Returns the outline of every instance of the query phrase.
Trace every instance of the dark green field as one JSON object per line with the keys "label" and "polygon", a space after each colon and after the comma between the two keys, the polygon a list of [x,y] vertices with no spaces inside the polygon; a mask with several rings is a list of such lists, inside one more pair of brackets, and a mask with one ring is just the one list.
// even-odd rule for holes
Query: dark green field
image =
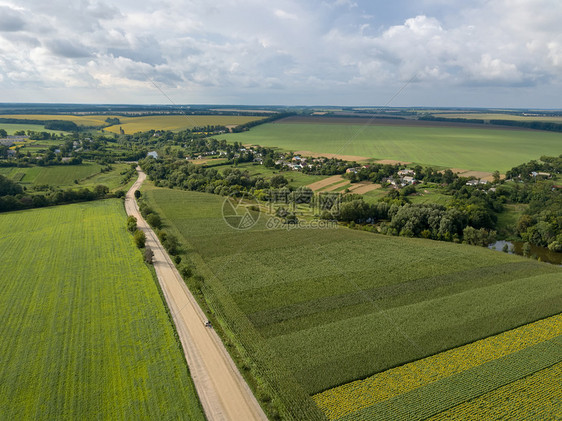
{"label": "dark green field", "polygon": [[59,419],[204,419],[185,360],[155,281],[125,227],[126,216],[121,201],[115,199],[88,203],[1,214],[0,219],[0,395],[0,418],[17,420],[32,419],[54,420]]}
{"label": "dark green field", "polygon": [[477,247],[426,240],[383,236],[347,229],[266,229],[264,217],[253,230],[237,231],[225,225],[221,215],[222,197],[200,193],[161,189],[148,189],[145,193],[151,204],[162,216],[170,231],[180,236],[186,244],[185,257],[191,259],[205,278],[203,288],[207,301],[240,345],[239,350],[257,376],[269,383],[296,418],[313,417],[314,411],[306,396],[359,378],[512,328],[562,311],[562,270],[557,267]]}

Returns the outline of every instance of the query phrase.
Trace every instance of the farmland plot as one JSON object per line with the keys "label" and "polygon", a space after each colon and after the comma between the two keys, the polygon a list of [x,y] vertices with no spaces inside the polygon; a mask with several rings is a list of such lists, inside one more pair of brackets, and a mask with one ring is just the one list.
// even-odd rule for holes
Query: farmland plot
{"label": "farmland plot", "polygon": [[560,154],[560,145],[562,141],[562,134],[550,132],[493,128],[476,125],[454,126],[425,124],[417,126],[407,122],[398,121],[382,124],[378,120],[370,121],[366,119],[301,119],[294,117],[256,127],[247,132],[230,134],[224,136],[227,140],[282,148],[286,150],[306,150],[321,154],[331,153],[336,154],[357,155],[361,157],[404,161],[436,166],[461,168],[468,170],[491,172],[498,170],[502,173],[521,163],[534,159],[539,159],[541,155],[556,156]]}
{"label": "farmland plot", "polygon": [[186,245],[186,257],[195,262],[204,280],[203,290],[208,303],[236,339],[238,348],[256,375],[269,384],[289,416],[296,419],[322,417],[313,410],[307,397],[350,382],[556,314],[562,311],[561,268],[476,247],[426,240],[382,236],[348,229],[267,229],[263,217],[252,230],[236,231],[227,226],[221,218],[222,197],[207,194],[163,189],[146,190],[145,196],[161,215],[169,230],[180,237]]}
{"label": "farmland plot", "polygon": [[0,413],[3,419],[175,419],[181,418],[204,419],[186,364],[155,282],[125,228],[125,214],[120,200],[110,200],[1,214],[0,220],[0,338]]}

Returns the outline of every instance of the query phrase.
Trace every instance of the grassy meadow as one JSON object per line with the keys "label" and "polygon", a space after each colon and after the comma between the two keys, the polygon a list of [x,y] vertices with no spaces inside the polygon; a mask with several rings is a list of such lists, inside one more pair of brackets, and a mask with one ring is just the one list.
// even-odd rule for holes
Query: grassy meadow
{"label": "grassy meadow", "polygon": [[264,215],[253,229],[244,231],[233,230],[225,224],[221,216],[222,197],[193,192],[146,188],[144,195],[163,218],[168,230],[180,237],[185,244],[184,258],[193,261],[204,278],[203,289],[206,301],[236,339],[238,351],[258,377],[265,379],[292,417],[297,419],[320,417],[309,396],[343,384],[553,315],[562,312],[562,268],[477,247],[426,240],[383,236],[345,228],[319,229],[267,229]]}
{"label": "grassy meadow", "polygon": [[0,320],[0,412],[3,419],[182,419],[205,420],[181,350],[155,281],[125,227],[126,217],[121,200],[109,200],[0,214]]}
{"label": "grassy meadow", "polygon": [[318,153],[328,153],[380,159],[390,159],[437,166],[489,172],[497,170],[504,172],[519,164],[544,155],[559,156],[562,142],[562,134],[551,132],[483,127],[478,125],[473,127],[440,125],[435,127],[403,125],[399,122],[391,124],[377,124],[377,120],[351,123],[344,119],[338,124],[335,118],[323,124],[321,119],[309,120],[305,119],[293,120],[289,118],[275,123],[258,126],[247,132],[226,135],[227,140],[281,148],[285,150],[298,151],[303,150]]}

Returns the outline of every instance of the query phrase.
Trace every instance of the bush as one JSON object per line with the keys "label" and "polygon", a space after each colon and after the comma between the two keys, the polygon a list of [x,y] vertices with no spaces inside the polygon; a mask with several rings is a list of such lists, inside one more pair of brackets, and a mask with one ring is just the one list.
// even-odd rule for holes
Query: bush
{"label": "bush", "polygon": [[179,253],[179,243],[176,237],[170,234],[167,234],[165,240],[161,243],[164,247],[171,255],[175,255]]}
{"label": "bush", "polygon": [[180,272],[183,277],[186,278],[190,278],[193,274],[193,272],[190,266],[186,265],[182,265],[180,268]]}
{"label": "bush", "polygon": [[142,248],[145,246],[146,238],[146,237],[143,231],[137,229],[134,234],[134,239],[135,243],[138,248]]}
{"label": "bush", "polygon": [[145,250],[144,254],[144,258],[145,262],[149,264],[153,264],[153,260],[154,254],[152,250],[148,247]]}
{"label": "bush", "polygon": [[139,199],[141,197],[141,193],[140,190],[136,190],[134,193],[135,198]]}
{"label": "bush", "polygon": [[134,233],[137,229],[137,219],[133,216],[129,216],[127,219],[127,229],[132,233]]}

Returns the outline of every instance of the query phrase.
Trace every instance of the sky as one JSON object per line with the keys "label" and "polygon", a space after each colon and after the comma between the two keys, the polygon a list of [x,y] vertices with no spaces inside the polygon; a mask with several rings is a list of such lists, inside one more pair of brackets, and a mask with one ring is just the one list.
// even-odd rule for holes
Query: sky
{"label": "sky", "polygon": [[364,0],[182,0],[115,0],[111,2],[88,0],[0,0],[0,102],[28,102],[178,104],[308,105],[545,108],[562,108],[562,2],[558,0],[396,0],[392,1]]}

